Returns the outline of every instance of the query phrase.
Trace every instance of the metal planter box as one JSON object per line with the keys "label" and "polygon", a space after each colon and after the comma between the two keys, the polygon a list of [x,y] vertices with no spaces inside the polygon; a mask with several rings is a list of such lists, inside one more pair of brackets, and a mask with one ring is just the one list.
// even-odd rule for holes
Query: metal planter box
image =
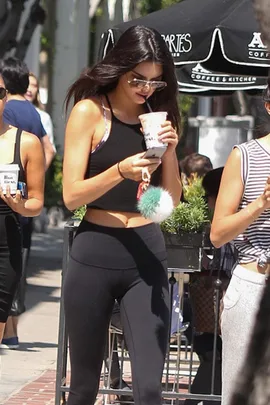
{"label": "metal planter box", "polygon": [[206,238],[205,233],[188,233],[172,234],[164,233],[165,242],[167,251],[168,267],[169,269],[173,268],[188,272],[201,271],[203,251],[205,244],[205,240]]}

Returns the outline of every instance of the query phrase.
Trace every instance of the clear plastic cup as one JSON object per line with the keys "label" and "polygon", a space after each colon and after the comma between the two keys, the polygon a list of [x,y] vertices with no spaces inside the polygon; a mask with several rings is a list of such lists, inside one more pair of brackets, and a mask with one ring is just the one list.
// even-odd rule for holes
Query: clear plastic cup
{"label": "clear plastic cup", "polygon": [[146,147],[148,149],[159,147],[167,148],[167,144],[160,142],[158,138],[158,134],[161,130],[162,129],[161,125],[166,121],[167,116],[167,112],[162,111],[160,112],[152,112],[143,114],[138,117],[140,119],[143,131]]}
{"label": "clear plastic cup", "polygon": [[3,190],[3,193],[6,194],[6,189],[9,184],[10,190],[10,194],[16,194],[18,183],[19,165],[17,164],[1,164],[0,167],[0,185]]}

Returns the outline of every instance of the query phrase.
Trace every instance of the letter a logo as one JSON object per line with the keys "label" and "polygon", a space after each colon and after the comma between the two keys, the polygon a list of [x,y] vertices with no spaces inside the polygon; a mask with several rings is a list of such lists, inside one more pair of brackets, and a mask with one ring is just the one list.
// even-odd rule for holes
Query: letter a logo
{"label": "letter a logo", "polygon": [[252,41],[248,44],[248,47],[255,48],[263,48],[263,49],[267,48],[264,44],[261,38],[261,33],[259,32],[254,32]]}

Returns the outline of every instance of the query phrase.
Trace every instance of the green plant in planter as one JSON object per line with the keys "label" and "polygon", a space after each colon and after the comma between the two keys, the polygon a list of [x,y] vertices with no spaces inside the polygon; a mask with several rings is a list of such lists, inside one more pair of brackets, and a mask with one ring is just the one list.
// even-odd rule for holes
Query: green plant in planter
{"label": "green plant in planter", "polygon": [[188,184],[183,185],[183,190],[184,202],[180,202],[178,206],[174,210],[171,216],[161,224],[161,228],[164,233],[174,234],[187,233],[200,233],[204,231],[209,221],[209,213],[207,204],[204,198],[205,193],[202,184],[202,178],[195,176],[188,180]]}
{"label": "green plant in planter", "polygon": [[168,268],[176,268],[187,269],[197,271],[201,271],[202,261],[202,255],[203,249],[208,243],[206,238],[209,219],[208,207],[204,197],[204,190],[202,186],[202,178],[195,176],[188,180],[188,183],[183,185],[183,190],[184,202],[180,202],[178,206],[174,210],[171,216],[160,225],[164,235],[167,252]]}
{"label": "green plant in planter", "polygon": [[82,205],[84,206],[81,206],[75,210],[73,212],[73,218],[76,219],[80,220],[80,222],[83,218],[86,212],[86,205]]}

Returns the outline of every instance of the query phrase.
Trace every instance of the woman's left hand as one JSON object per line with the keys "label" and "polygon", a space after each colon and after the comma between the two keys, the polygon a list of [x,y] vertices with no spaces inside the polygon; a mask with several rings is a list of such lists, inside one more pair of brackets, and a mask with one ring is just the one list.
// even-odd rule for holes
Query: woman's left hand
{"label": "woman's left hand", "polygon": [[7,185],[6,194],[4,194],[2,189],[0,186],[0,196],[2,199],[13,211],[19,213],[20,215],[25,206],[25,202],[26,200],[22,198],[22,195],[20,190],[17,190],[15,196],[12,196],[10,193],[10,187],[8,186]]}
{"label": "woman's left hand", "polygon": [[170,121],[166,121],[160,126],[162,126],[162,130],[158,133],[159,140],[163,143],[168,144],[166,151],[163,156],[162,159],[166,156],[171,155],[175,152],[176,147],[179,141],[178,135],[176,131],[173,127],[171,122]]}

